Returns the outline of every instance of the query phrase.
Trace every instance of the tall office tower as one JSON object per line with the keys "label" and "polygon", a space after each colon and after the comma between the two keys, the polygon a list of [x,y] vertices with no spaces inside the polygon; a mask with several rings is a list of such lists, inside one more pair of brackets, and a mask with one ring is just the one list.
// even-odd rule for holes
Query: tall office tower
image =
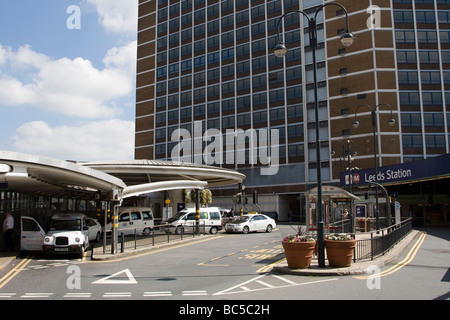
{"label": "tall office tower", "polygon": [[[278,58],[272,53],[278,39],[277,22],[285,12],[301,10],[311,18],[317,12],[318,45],[316,50],[317,60],[320,152],[323,184],[339,184],[339,172],[347,170],[342,158],[348,153],[348,145],[354,153],[352,166],[364,169],[373,168],[375,155],[378,167],[400,163],[449,152],[446,86],[449,62],[449,0],[338,0],[348,11],[351,30],[357,38],[352,47],[343,47],[340,41],[341,34],[346,31],[345,12],[340,7],[323,0],[279,0],[273,1],[251,0],[140,0],[139,5],[135,158],[181,160],[236,169],[247,175],[245,185],[261,194],[292,195],[286,202],[297,202],[298,194],[316,185],[317,176],[313,68],[308,23],[301,13],[287,14],[280,24],[280,35],[289,49],[285,58]],[[352,126],[356,118],[360,127]]]}
{"label": "tall office tower", "polygon": [[401,113],[402,149],[403,161],[407,162],[443,154],[449,153],[450,86],[450,0],[419,0],[413,1],[393,0],[393,15],[395,30],[395,40],[400,109]]}

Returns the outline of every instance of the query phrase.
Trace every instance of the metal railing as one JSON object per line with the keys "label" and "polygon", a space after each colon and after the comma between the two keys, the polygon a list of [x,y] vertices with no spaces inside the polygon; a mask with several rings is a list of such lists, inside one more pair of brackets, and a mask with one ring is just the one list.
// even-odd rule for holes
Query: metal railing
{"label": "metal railing", "polygon": [[[127,249],[137,249],[138,247],[158,245],[162,243],[168,243],[172,241],[180,241],[189,236],[196,237],[194,236],[205,235],[207,232],[207,226],[203,220],[197,225],[190,225],[178,226],[176,227],[170,224],[164,224],[156,225],[148,232],[142,233],[138,233],[136,228],[118,229],[118,241],[117,252],[123,252]],[[94,253],[94,248],[97,252],[103,248],[103,253],[111,252],[112,241],[110,231],[107,235],[106,242],[100,241],[93,248],[92,253]]]}
{"label": "metal railing", "polygon": [[406,236],[412,229],[412,221],[410,218],[400,223],[381,230],[376,230],[368,233],[364,233],[367,237],[367,239],[358,239],[354,253],[354,261],[368,259],[372,260],[376,257],[382,255],[389,250],[398,242]]}

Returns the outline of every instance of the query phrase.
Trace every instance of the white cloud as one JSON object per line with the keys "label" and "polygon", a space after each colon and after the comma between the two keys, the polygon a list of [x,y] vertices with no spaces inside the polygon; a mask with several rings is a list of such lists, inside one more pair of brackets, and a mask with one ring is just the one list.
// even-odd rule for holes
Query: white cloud
{"label": "white cloud", "polygon": [[137,31],[138,5],[138,0],[122,0],[118,1],[106,0],[85,0],[86,3],[94,6],[99,16],[99,23],[108,31],[116,33],[129,34],[135,35]]}
{"label": "white cloud", "polygon": [[90,61],[82,58],[69,59],[65,58],[53,60],[45,55],[33,51],[30,46],[24,46],[15,51],[10,48],[3,48],[0,44],[0,103],[11,106],[25,104],[29,104],[48,111],[83,118],[114,118],[121,114],[122,110],[111,105],[114,100],[130,94],[134,91],[136,51],[136,40],[122,47],[116,47],[109,50],[104,59],[105,68],[101,70],[94,67]]}
{"label": "white cloud", "polygon": [[115,119],[102,121],[92,122],[78,126],[62,126],[52,127],[47,123],[43,121],[36,121],[24,124],[16,130],[16,134],[13,138],[14,142],[14,148],[22,152],[47,156],[64,160],[70,159],[71,160],[89,161],[100,160],[124,160],[133,159],[134,155],[134,122]]}

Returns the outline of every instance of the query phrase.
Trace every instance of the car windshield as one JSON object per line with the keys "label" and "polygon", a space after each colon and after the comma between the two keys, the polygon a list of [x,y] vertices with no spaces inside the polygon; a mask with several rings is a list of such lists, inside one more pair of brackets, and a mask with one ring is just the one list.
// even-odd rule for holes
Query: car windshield
{"label": "car windshield", "polygon": [[237,223],[235,224],[242,223],[243,223],[249,220],[251,218],[247,216],[242,216],[244,217],[241,217],[232,222],[233,223]]}
{"label": "car windshield", "polygon": [[170,223],[178,220],[183,217],[186,213],[187,212],[178,212],[176,215],[168,219],[167,222]]}
{"label": "car windshield", "polygon": [[81,221],[80,219],[72,220],[63,220],[51,219],[50,231],[80,231],[81,229]]}

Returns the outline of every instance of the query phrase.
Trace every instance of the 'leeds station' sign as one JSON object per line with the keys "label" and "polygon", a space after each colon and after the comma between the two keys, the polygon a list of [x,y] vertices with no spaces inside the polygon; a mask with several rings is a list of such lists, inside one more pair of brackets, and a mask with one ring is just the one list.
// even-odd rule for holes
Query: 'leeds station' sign
{"label": "'leeds station' sign", "polygon": [[[352,172],[353,182],[353,186],[357,187],[367,185],[371,182],[376,182],[383,184],[399,183],[411,181],[415,181],[425,179],[429,179],[447,176],[450,176],[450,154],[446,154],[444,155],[423,160],[398,165],[388,166],[378,168],[377,176],[375,178],[375,169],[360,170]],[[341,185],[349,185],[349,177],[348,173],[341,173],[340,177]]]}

